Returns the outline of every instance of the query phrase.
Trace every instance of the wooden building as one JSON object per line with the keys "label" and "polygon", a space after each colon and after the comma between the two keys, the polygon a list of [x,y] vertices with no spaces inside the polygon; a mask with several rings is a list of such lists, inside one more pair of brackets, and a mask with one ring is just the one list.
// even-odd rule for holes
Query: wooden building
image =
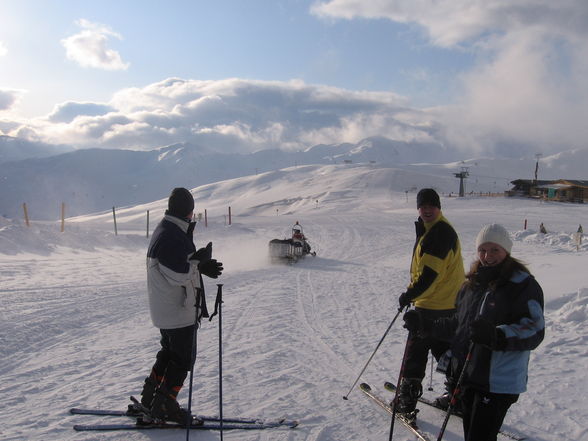
{"label": "wooden building", "polygon": [[511,181],[513,188],[506,192],[507,196],[523,196],[563,202],[588,203],[588,180],[569,180],[565,179],[553,180],[526,180],[520,179]]}

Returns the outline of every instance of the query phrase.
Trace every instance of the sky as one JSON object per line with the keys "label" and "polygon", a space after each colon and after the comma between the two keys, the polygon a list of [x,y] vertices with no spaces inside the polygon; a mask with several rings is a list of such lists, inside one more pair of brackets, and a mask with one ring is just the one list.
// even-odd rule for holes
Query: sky
{"label": "sky", "polygon": [[3,0],[0,4],[0,134],[78,147],[147,149],[184,141],[224,150],[231,146],[250,151],[267,148],[303,149],[319,143],[357,142],[372,135],[401,140],[433,141],[451,145],[467,154],[550,153],[586,146],[588,108],[588,4],[583,0],[570,0],[554,3],[544,0],[433,1],[324,0],[242,1],[235,0],[158,2],[154,1],[85,1],[63,0],[52,2]]}

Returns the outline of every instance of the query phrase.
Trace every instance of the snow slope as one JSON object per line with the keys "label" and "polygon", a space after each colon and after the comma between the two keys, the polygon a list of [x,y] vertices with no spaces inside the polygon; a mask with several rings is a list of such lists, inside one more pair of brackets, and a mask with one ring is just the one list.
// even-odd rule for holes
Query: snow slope
{"label": "snow slope", "polygon": [[[208,228],[199,223],[195,237],[198,247],[211,240],[226,269],[219,281],[207,280],[208,301],[211,308],[217,283],[224,283],[223,327],[224,415],[285,416],[301,420],[298,429],[224,434],[226,440],[273,441],[387,440],[390,420],[355,389],[346,401],[342,400],[396,313],[397,298],[408,282],[408,269],[414,236],[415,195],[397,189],[436,184],[435,177],[419,176],[361,166],[305,166],[211,184],[194,189],[197,211],[208,210]],[[19,222],[0,218],[0,271],[2,275],[0,317],[0,439],[5,440],[185,440],[184,432],[75,433],[72,424],[116,419],[68,415],[69,407],[124,408],[129,394],[138,394],[158,347],[158,332],[150,323],[145,291],[146,211],[150,211],[152,230],[165,208],[165,200],[117,211],[118,237],[113,234],[112,212],[67,220],[63,234],[57,222],[35,222],[28,228]],[[536,441],[588,440],[588,409],[584,403],[587,395],[588,339],[585,329],[588,312],[587,241],[577,250],[572,237],[579,224],[588,225],[588,208],[582,205],[566,205],[519,199],[491,198],[442,198],[443,211],[460,234],[466,265],[473,259],[473,239],[483,224],[498,220],[514,234],[513,254],[527,262],[545,291],[547,331],[544,343],[532,354],[529,387],[507,417],[507,427],[520,430]],[[200,413],[218,413],[218,321],[205,322],[200,330],[193,407]],[[286,236],[295,220],[300,221],[317,255],[293,265],[271,265],[267,259],[267,241]],[[377,386],[396,379],[406,333],[397,322],[361,379]],[[423,426],[435,435],[443,415],[422,408]],[[458,421],[452,421],[445,440],[462,440]],[[193,433],[191,439],[218,440],[219,433]],[[442,392],[442,377],[434,374],[432,395]],[[413,439],[397,424],[394,440]],[[548,230],[547,236],[536,233],[542,221]],[[232,226],[226,225],[229,204],[233,213]],[[187,402],[186,388],[180,394],[180,401]]]}

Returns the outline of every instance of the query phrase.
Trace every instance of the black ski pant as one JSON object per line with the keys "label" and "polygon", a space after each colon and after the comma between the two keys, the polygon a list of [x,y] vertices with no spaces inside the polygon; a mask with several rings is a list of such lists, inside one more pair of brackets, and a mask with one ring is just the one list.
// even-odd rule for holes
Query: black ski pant
{"label": "black ski pant", "polygon": [[[437,361],[452,345],[448,342],[437,339],[430,335],[423,337],[419,332],[410,332],[408,337],[406,354],[403,377],[418,379],[422,381],[426,374],[426,369],[429,351],[431,352]],[[453,315],[455,311],[454,309],[448,310],[432,310],[420,308],[416,308],[424,321],[433,322],[436,318],[447,317]],[[431,326],[425,326],[427,329]]]}
{"label": "black ski pant", "polygon": [[519,394],[497,394],[478,390],[474,388],[465,387],[461,399],[463,414],[464,441],[496,441],[498,433],[501,427],[507,412],[511,405],[518,401]]}
{"label": "black ski pant", "polygon": [[192,352],[194,332],[194,325],[175,329],[160,329],[161,338],[160,342],[161,348],[156,356],[156,361],[152,369],[152,373],[158,384],[163,380],[167,388],[171,391],[177,394],[182,386],[187,374],[193,368]]}

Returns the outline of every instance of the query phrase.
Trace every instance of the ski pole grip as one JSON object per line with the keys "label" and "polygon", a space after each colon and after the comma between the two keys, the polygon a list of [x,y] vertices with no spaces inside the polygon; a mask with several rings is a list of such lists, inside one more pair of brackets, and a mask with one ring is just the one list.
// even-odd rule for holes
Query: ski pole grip
{"label": "ski pole grip", "polygon": [[222,298],[222,290],[223,284],[217,284],[217,295],[215,303],[218,304],[219,304],[223,303]]}
{"label": "ski pole grip", "polygon": [[223,284],[217,284],[217,294],[215,302],[215,309],[213,313],[209,318],[210,322],[214,316],[218,314],[220,307],[221,304],[223,303],[222,298],[222,288]]}

